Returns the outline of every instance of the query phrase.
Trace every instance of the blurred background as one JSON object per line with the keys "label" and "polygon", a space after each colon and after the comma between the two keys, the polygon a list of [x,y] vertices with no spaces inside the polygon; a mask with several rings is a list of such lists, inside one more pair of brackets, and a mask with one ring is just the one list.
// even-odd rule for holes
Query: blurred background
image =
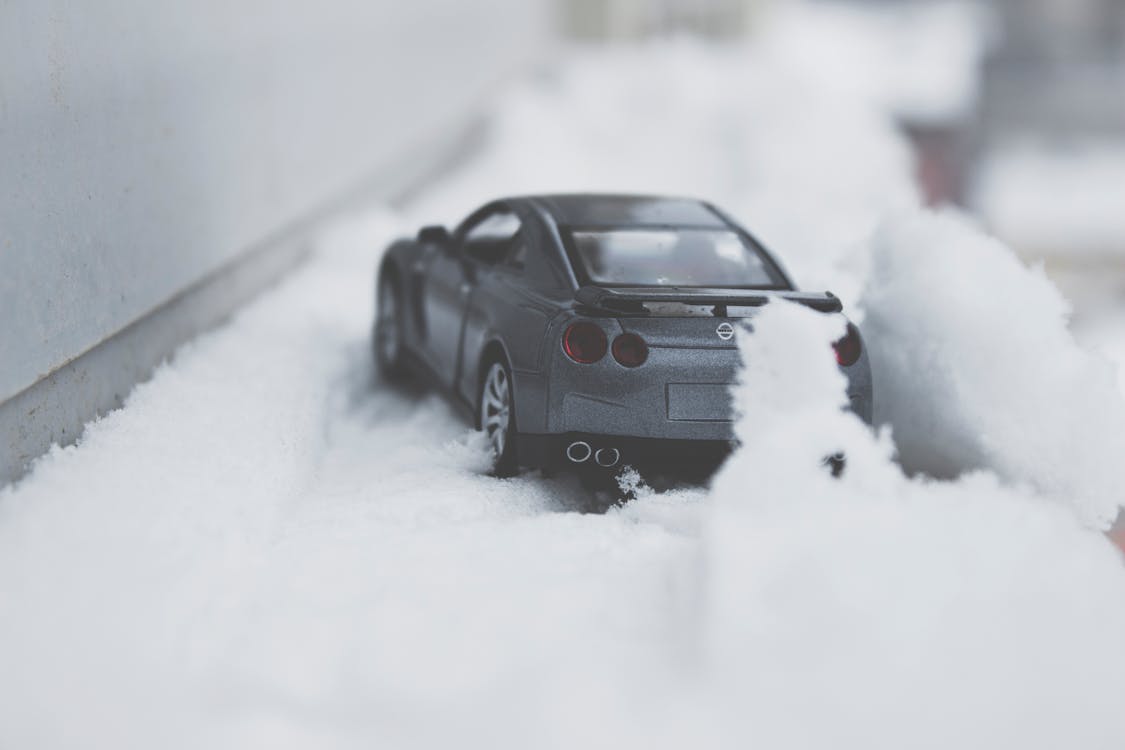
{"label": "blurred background", "polygon": [[647,38],[687,33],[721,44],[765,36],[795,42],[791,52],[813,70],[849,65],[856,95],[876,98],[889,109],[914,150],[917,182],[928,205],[956,205],[973,214],[1026,259],[1043,263],[1077,306],[1079,315],[1098,315],[1125,302],[1125,275],[1120,264],[1125,256],[1125,1],[1116,0],[810,0],[801,3],[787,0],[557,0],[560,27],[568,38],[609,45]]}
{"label": "blurred background", "polygon": [[[1125,0],[492,0],[385,3],[344,0],[268,2],[78,2],[17,0],[0,5],[0,366],[0,432],[13,458],[0,476],[11,476],[47,444],[71,441],[91,414],[116,406],[131,386],[180,343],[215,323],[302,257],[310,230],[342,207],[368,202],[403,204],[477,149],[498,101],[516,81],[540,79],[560,59],[600,61],[606,52],[683,41],[718,51],[751,48],[887,118],[909,147],[918,195],[929,206],[958,206],[1032,263],[1041,263],[1075,306],[1074,330],[1093,346],[1125,358]],[[700,89],[718,85],[704,64],[693,69]],[[125,354],[96,358],[116,340]],[[53,399],[34,392],[37,387],[57,390]],[[685,152],[696,135],[683,133]]]}

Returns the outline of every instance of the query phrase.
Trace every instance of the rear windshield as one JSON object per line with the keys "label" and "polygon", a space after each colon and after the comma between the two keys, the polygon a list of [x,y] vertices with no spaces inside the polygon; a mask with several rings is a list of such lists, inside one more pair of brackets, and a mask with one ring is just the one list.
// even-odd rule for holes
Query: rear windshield
{"label": "rear windshield", "polygon": [[574,254],[591,283],[610,286],[662,286],[752,288],[776,288],[785,286],[784,279],[751,241],[735,231],[706,228],[650,228],[604,229],[571,229],[569,235]]}

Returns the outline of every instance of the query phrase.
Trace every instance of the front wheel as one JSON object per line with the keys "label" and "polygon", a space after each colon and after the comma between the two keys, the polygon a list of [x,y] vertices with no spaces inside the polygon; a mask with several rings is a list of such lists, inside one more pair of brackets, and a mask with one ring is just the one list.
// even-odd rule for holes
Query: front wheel
{"label": "front wheel", "polygon": [[403,319],[401,307],[401,293],[395,277],[388,272],[381,276],[378,288],[377,311],[373,335],[373,346],[375,359],[380,373],[388,379],[393,381],[402,380],[406,374],[403,327]]}
{"label": "front wheel", "polygon": [[500,477],[513,476],[518,469],[514,441],[516,432],[512,396],[512,387],[510,370],[501,362],[493,362],[487,370],[481,384],[479,399],[479,425],[487,436],[492,457],[492,474]]}

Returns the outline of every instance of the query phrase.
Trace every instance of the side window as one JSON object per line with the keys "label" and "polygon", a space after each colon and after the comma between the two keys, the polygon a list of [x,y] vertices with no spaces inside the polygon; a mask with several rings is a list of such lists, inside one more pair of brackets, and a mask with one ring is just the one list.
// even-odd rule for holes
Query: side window
{"label": "side window", "polygon": [[505,260],[520,229],[520,222],[515,214],[506,210],[500,210],[489,214],[467,230],[464,239],[464,251],[469,257],[486,264],[493,265]]}

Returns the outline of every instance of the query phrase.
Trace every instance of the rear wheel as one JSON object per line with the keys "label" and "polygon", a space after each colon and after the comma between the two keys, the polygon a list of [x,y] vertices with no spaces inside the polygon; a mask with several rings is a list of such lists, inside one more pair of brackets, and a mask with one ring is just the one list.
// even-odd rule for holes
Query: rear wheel
{"label": "rear wheel", "polygon": [[487,437],[492,458],[492,474],[503,477],[515,475],[518,467],[516,457],[514,439],[516,432],[512,396],[512,386],[510,370],[504,363],[495,360],[487,369],[481,383],[479,399],[479,419],[480,427]]}
{"label": "rear wheel", "polygon": [[401,293],[397,281],[393,275],[386,273],[381,276],[378,291],[376,320],[373,333],[373,346],[376,363],[381,374],[391,380],[402,380],[406,374]]}

